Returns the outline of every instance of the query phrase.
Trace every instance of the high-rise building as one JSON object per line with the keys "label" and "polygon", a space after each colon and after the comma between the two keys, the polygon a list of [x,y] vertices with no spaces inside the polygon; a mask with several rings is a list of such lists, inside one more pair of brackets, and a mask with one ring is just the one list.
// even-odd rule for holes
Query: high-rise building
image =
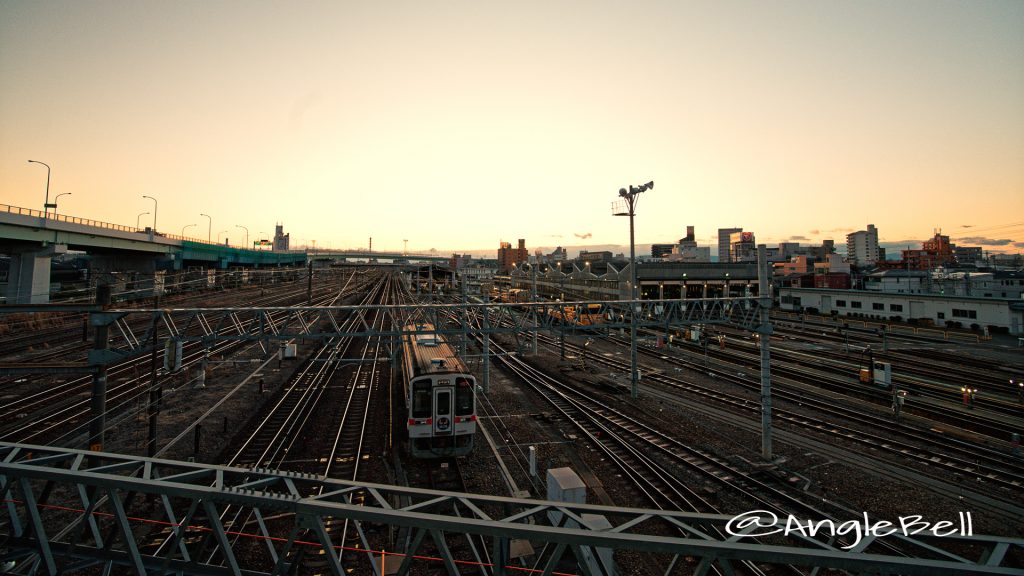
{"label": "high-rise building", "polygon": [[878,231],[873,224],[868,224],[867,230],[858,231],[847,235],[847,259],[852,263],[859,266],[870,265],[879,261]]}
{"label": "high-rise building", "polygon": [[932,239],[924,241],[921,249],[913,250],[903,250],[903,263],[908,269],[921,270],[929,270],[940,267],[950,266],[956,262],[955,252],[956,246],[950,243],[949,235],[942,235],[940,231],[936,230]]}
{"label": "high-rise building", "polygon": [[285,251],[289,250],[290,240],[290,234],[283,234],[283,224],[276,224],[275,229],[275,233],[273,241],[273,251]]}
{"label": "high-rise building", "polygon": [[695,231],[694,226],[690,225],[684,238],[680,238],[677,244],[672,247],[671,253],[665,256],[665,259],[676,262],[710,262],[710,247],[699,247],[695,238]]}
{"label": "high-rise building", "polygon": [[500,271],[506,273],[510,272],[514,265],[518,265],[526,262],[529,256],[526,248],[524,239],[518,239],[518,248],[512,248],[511,244],[507,242],[501,242],[498,251],[497,258]]}
{"label": "high-rise building", "polygon": [[742,232],[742,228],[720,228],[718,231],[718,262],[728,262],[732,261],[731,256],[731,234],[738,232]]}
{"label": "high-rise building", "polygon": [[732,262],[749,262],[757,260],[757,253],[755,237],[753,232],[736,231],[730,235],[730,257]]}
{"label": "high-rise building", "polygon": [[663,258],[671,254],[676,246],[675,244],[651,244],[651,254],[652,258]]}

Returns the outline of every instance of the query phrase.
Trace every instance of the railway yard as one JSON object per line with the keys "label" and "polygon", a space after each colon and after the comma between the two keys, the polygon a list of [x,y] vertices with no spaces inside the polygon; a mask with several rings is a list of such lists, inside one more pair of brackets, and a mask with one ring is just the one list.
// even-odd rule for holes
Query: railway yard
{"label": "railway yard", "polygon": [[[238,282],[116,305],[140,310],[111,325],[108,345],[139,351],[107,366],[102,451],[257,470],[270,469],[319,478],[516,498],[548,499],[550,471],[570,468],[585,484],[586,502],[616,508],[650,509],[734,516],[757,510],[810,519],[895,519],[918,516],[932,522],[969,517],[973,532],[1017,540],[999,566],[1009,573],[1024,569],[1024,460],[1018,440],[1024,429],[1024,353],[1008,341],[920,334],[782,313],[771,316],[772,459],[762,459],[759,347],[754,334],[726,323],[639,333],[639,395],[631,397],[629,330],[563,327],[534,334],[509,330],[486,341],[484,326],[502,319],[452,314],[440,318],[476,381],[476,438],[470,455],[457,458],[412,459],[406,435],[406,397],[392,332],[410,320],[390,314],[388,306],[450,302],[451,295],[422,295],[396,267],[349,266],[305,274],[305,269],[269,271]],[[139,555],[167,558],[180,548],[192,561],[238,573],[264,573],[286,565],[297,574],[333,573],[322,543],[328,538],[346,574],[392,573],[401,566],[415,574],[594,573],[584,566],[550,560],[550,549],[519,541],[508,564],[496,569],[492,543],[480,535],[429,542],[414,556],[401,552],[425,536],[412,530],[365,527],[346,519],[324,519],[326,530],[283,550],[268,547],[258,533],[285,537],[294,520],[284,513],[266,517],[242,506],[216,509],[226,533],[210,536],[201,516],[167,500],[125,499]],[[94,443],[93,376],[25,368],[83,364],[98,338],[85,313],[59,311],[0,314],[0,363],[21,369],[0,377],[0,442],[87,450]],[[177,314],[175,310],[267,308],[267,324],[298,320],[338,336],[277,341],[227,336],[247,334],[249,315]],[[613,559],[619,574],[688,574],[708,569],[698,559],[620,550]],[[912,537],[891,537],[864,543],[880,553],[933,559],[973,552],[955,547],[940,552]],[[60,508],[49,487],[40,489],[41,524],[54,542],[74,529],[75,510]],[[181,331],[206,337],[183,342],[178,370],[164,366],[165,345],[158,330],[147,332],[157,309]],[[810,574],[810,567],[746,561],[733,562],[732,569],[741,574]],[[45,561],[7,552],[7,572],[46,573]],[[880,362],[892,367],[889,387],[862,381],[861,371]],[[57,572],[100,573],[68,553]],[[11,485],[5,484],[8,511],[25,509]],[[332,306],[347,312],[324,317],[304,314]],[[357,505],[374,494],[358,489],[347,502]],[[439,559],[438,547],[447,547],[455,563]],[[94,523],[93,538],[102,532],[109,518]],[[0,533],[15,532],[8,514]],[[155,333],[148,349],[138,335]],[[680,528],[662,526],[668,536]]]}

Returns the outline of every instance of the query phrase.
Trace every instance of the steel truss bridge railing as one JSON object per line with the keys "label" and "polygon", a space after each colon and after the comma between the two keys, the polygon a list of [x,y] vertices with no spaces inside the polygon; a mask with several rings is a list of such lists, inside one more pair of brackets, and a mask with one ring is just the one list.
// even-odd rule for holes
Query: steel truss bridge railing
{"label": "steel truss bridge railing", "polygon": [[[729,575],[740,561],[846,570],[854,573],[945,574],[1020,574],[1020,566],[1007,565],[1024,552],[1024,540],[978,535],[907,537],[869,535],[811,536],[798,530],[785,533],[789,520],[766,518],[746,524],[728,516],[612,507],[475,495],[335,480],[279,471],[237,468],[40,446],[0,444],[0,565],[10,572],[59,574],[99,566],[126,566],[137,574],[288,574],[298,550],[306,546],[327,559],[327,568],[336,576],[346,573],[342,563],[361,563],[380,576],[384,562],[399,566],[399,575],[427,562],[442,564],[450,574],[478,572],[481,566],[472,559],[455,557],[445,537],[467,534],[483,535],[492,548],[490,573],[500,575],[536,572],[550,575],[564,563],[574,564],[574,573],[593,575],[612,573],[609,551],[633,551],[664,563],[667,575],[680,568],[704,575],[717,567]],[[349,519],[356,522],[362,545],[342,548],[330,541],[327,520]],[[534,568],[525,567],[511,557],[512,540],[526,540],[543,552]],[[253,510],[255,526],[225,526],[219,519],[225,506],[239,506]],[[154,529],[165,529],[169,545],[161,549],[140,546],[141,534]],[[910,555],[902,556],[870,551],[877,538],[894,538]],[[388,549],[383,540],[369,541],[391,530],[408,535],[404,549]],[[777,531],[770,545],[753,541],[753,535]],[[358,492],[365,496],[361,505],[349,504]],[[261,561],[251,552],[254,547],[261,550]]]}

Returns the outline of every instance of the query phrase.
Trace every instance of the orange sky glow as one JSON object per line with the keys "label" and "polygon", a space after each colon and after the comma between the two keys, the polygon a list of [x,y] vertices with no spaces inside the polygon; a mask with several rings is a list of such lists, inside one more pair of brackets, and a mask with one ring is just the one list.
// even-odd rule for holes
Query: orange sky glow
{"label": "orange sky glow", "polygon": [[0,203],[42,209],[47,171],[29,158],[51,165],[50,199],[61,193],[59,213],[131,225],[159,199],[157,229],[206,238],[208,213],[212,216],[211,236],[267,236],[280,221],[295,243],[345,248],[399,249],[457,251],[498,247],[498,242],[527,238],[527,247],[628,243],[628,223],[610,212],[619,187],[655,180],[638,204],[637,243],[673,242],[694,224],[701,244],[711,244],[718,227],[741,226],[769,244],[790,240],[815,243],[875,224],[884,243],[920,242],[936,230],[993,251],[1024,252],[1024,2],[1009,0],[722,1],[316,2],[4,2],[0,11]]}

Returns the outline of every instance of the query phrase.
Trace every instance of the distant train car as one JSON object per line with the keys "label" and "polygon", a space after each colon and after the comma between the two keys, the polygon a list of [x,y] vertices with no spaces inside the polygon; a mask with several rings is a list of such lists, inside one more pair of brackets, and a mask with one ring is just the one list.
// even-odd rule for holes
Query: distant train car
{"label": "distant train car", "polygon": [[434,327],[429,324],[407,325],[403,339],[403,371],[410,453],[417,458],[429,458],[462,456],[472,452],[477,422],[475,403],[476,381],[456,352],[440,335],[432,334]]}
{"label": "distant train car", "polygon": [[530,301],[530,293],[528,290],[517,288],[513,288],[508,291],[506,299],[504,301],[511,303],[522,303]]}
{"label": "distant train car", "polygon": [[547,313],[558,321],[566,324],[589,325],[603,323],[605,319],[602,313],[600,304],[572,305],[565,305],[555,304],[547,308]]}
{"label": "distant train car", "polygon": [[579,325],[590,325],[599,324],[604,322],[604,316],[601,310],[601,305],[593,303],[577,306],[576,320]]}

